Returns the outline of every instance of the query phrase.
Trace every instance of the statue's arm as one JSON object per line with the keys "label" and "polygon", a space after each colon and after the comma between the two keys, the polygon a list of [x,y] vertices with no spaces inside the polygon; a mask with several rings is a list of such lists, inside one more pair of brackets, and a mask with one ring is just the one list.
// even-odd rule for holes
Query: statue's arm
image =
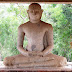
{"label": "statue's arm", "polygon": [[53,29],[52,25],[49,24],[47,34],[47,39],[48,45],[46,49],[45,47],[45,50],[43,52],[44,55],[46,55],[52,51],[53,49],[53,44],[54,46],[53,41]]}
{"label": "statue's arm", "polygon": [[18,37],[17,44],[17,48],[21,54],[25,55],[23,56],[28,56],[28,53],[25,49],[24,51],[23,44],[25,34],[23,30],[23,25],[20,25],[18,28]]}

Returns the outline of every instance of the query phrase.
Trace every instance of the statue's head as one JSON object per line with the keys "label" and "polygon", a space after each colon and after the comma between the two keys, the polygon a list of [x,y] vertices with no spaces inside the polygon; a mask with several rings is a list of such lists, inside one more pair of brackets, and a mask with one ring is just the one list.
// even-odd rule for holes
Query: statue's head
{"label": "statue's head", "polygon": [[31,5],[30,3],[28,10],[27,11],[30,21],[34,21],[33,22],[35,21],[39,21],[41,18],[43,10],[42,10],[40,5],[37,3],[32,3]]}

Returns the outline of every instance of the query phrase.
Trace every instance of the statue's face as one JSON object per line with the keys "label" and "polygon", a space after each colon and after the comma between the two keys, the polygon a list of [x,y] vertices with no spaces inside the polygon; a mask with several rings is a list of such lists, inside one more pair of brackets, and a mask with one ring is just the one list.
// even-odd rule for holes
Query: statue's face
{"label": "statue's face", "polygon": [[29,19],[34,21],[35,20],[40,20],[42,15],[42,11],[43,12],[41,8],[39,6],[33,5],[34,6],[30,6],[28,11]]}

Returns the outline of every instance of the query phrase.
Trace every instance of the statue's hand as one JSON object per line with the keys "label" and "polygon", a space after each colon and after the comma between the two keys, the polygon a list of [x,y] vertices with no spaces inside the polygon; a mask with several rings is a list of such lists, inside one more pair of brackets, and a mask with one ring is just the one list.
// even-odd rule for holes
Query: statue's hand
{"label": "statue's hand", "polygon": [[31,56],[43,56],[43,53],[38,51],[31,51],[33,52],[28,52],[28,55]]}
{"label": "statue's hand", "polygon": [[27,57],[29,56],[28,51],[27,51],[22,54]]}
{"label": "statue's hand", "polygon": [[37,56],[37,53],[34,51],[30,51],[32,52],[28,52],[28,54],[30,57],[35,56]]}
{"label": "statue's hand", "polygon": [[49,54],[51,52],[47,52],[43,51],[43,56],[45,56]]}
{"label": "statue's hand", "polygon": [[38,51],[37,54],[37,55],[42,57],[43,56],[43,52]]}

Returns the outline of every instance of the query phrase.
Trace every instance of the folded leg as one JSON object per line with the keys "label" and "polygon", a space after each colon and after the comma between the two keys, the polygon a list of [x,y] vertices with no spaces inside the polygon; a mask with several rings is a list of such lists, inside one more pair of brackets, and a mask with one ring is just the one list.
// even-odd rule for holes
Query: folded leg
{"label": "folded leg", "polygon": [[11,56],[4,58],[4,61],[3,62],[5,66],[12,66],[16,64],[22,63],[23,61],[27,61],[28,59],[28,57],[23,56],[25,55],[20,54],[19,55]]}
{"label": "folded leg", "polygon": [[46,57],[53,57],[55,59],[51,61],[49,61],[49,65],[58,66],[63,66],[67,65],[67,59],[65,57],[59,56],[51,53],[45,56]]}
{"label": "folded leg", "polygon": [[41,66],[42,68],[42,66],[51,67],[58,67],[65,66],[67,63],[67,59],[64,57],[60,57],[62,56],[55,55],[51,53],[47,55],[44,57],[53,58],[53,59],[47,61],[39,62],[28,63],[24,64],[25,63],[17,65],[19,67],[37,67]]}

